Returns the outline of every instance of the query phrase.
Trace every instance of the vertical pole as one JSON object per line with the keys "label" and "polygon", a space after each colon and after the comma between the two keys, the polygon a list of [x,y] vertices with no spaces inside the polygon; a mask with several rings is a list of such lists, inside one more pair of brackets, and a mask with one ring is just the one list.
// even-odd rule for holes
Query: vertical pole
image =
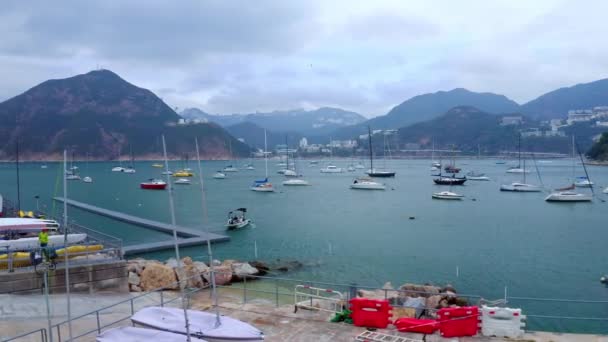
{"label": "vertical pole", "polygon": [[199,180],[201,188],[201,194],[203,219],[203,223],[207,236],[207,250],[209,262],[209,274],[211,285],[211,290],[210,294],[213,299],[213,305],[216,311],[216,315],[215,328],[219,327],[221,323],[218,302],[217,290],[216,286],[212,252],[211,244],[211,240],[209,232],[209,228],[205,194],[203,177],[202,168],[199,149],[198,143],[198,139],[195,137],[195,145],[196,149],[198,170],[199,176]]}
{"label": "vertical pole", "polygon": [[16,167],[17,187],[17,210],[19,211],[21,210],[20,203],[20,177],[19,158],[19,143],[17,139],[16,146]]}
{"label": "vertical pole", "polygon": [[247,277],[244,277],[243,280],[244,281],[243,284],[244,284],[243,289],[243,303],[246,304],[247,302]]}
{"label": "vertical pole", "polygon": [[67,182],[66,178],[67,170],[67,152],[68,151],[64,150],[63,173],[63,195],[64,199],[63,204],[63,216],[64,238],[64,267],[66,290],[67,312],[67,317],[69,338],[70,342],[73,338],[72,332],[71,311],[70,285],[69,270],[69,263],[68,240],[68,227],[67,204]]}
{"label": "vertical pole", "polygon": [[257,240],[254,240],[254,255],[256,260],[258,259],[258,255]]}
{"label": "vertical pole", "polygon": [[279,294],[278,281],[279,280],[275,279],[275,299],[276,307],[280,306],[279,305]]}
{"label": "vertical pole", "polygon": [[47,322],[50,339],[50,342],[53,342],[53,335],[51,319],[50,304],[49,297],[48,272],[48,268],[45,268],[44,275],[44,291],[46,307]]}
{"label": "vertical pole", "polygon": [[[177,236],[176,225],[176,221],[174,205],[173,192],[172,185],[169,173],[166,146],[164,135],[162,135],[163,152],[164,156],[166,176],[167,180],[167,184],[169,192],[169,202],[171,218],[171,223],[173,232],[173,236],[175,252],[178,271],[179,269],[184,275],[186,271],[182,269],[182,264],[180,256]],[[184,313],[185,324],[187,340],[189,342],[191,341],[190,335],[190,331],[188,315],[187,310],[187,303],[184,297],[184,282],[180,280],[179,283],[183,309]]]}
{"label": "vertical pole", "polygon": [[505,284],[504,291],[504,304],[507,304],[507,287]]}

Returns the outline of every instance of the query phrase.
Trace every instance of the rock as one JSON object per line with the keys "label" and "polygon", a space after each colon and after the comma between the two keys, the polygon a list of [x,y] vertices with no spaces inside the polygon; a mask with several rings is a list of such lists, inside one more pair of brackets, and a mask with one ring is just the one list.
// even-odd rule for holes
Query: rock
{"label": "rock", "polygon": [[406,283],[399,288],[402,292],[398,295],[402,298],[407,297],[422,297],[426,298],[440,293],[440,288],[429,284],[422,285],[416,284]]}
{"label": "rock", "polygon": [[428,296],[426,303],[426,308],[432,310],[437,309],[439,306],[440,301],[442,300],[442,296],[440,295],[434,295],[429,297]]}
{"label": "rock", "polygon": [[184,283],[184,286],[191,288],[202,288],[204,285],[201,275],[196,267],[191,263],[189,264],[184,264],[184,266],[180,268],[176,268],[174,269],[177,279],[180,283]]}
{"label": "rock", "polygon": [[234,280],[239,280],[247,278],[251,278],[250,276],[258,274],[258,270],[250,265],[249,263],[240,263],[236,262],[232,264],[232,267],[233,275],[236,279]]}
{"label": "rock", "polygon": [[220,266],[221,264],[221,262],[219,260],[215,259],[213,261],[213,265],[216,266]]}
{"label": "rock", "polygon": [[130,291],[133,292],[142,292],[142,291],[141,287],[140,287],[136,285],[130,285]]}
{"label": "rock", "polygon": [[182,264],[185,265],[192,265],[193,263],[192,259],[190,258],[192,257],[185,257],[183,258],[182,259]]}
{"label": "rock", "polygon": [[194,261],[193,264],[199,273],[200,275],[209,271],[209,267],[203,262],[198,261]]}
{"label": "rock", "polygon": [[165,265],[171,268],[177,268],[178,266],[177,260],[174,258],[169,258],[165,263]]}
{"label": "rock", "polygon": [[394,303],[398,302],[395,299],[397,293],[391,283],[387,281],[381,289],[375,290],[365,290],[361,289],[357,291],[357,295],[360,297],[372,299],[378,299],[382,300],[387,299]]}
{"label": "rock", "polygon": [[172,268],[162,264],[158,263],[147,263],[145,268],[142,272],[141,277],[140,286],[146,291],[154,290],[158,288],[169,289],[178,289],[177,281],[175,273]]}
{"label": "rock", "polygon": [[230,267],[228,268],[232,269],[232,265],[237,262],[236,260],[228,259],[222,262],[220,266]]}
{"label": "rock", "polygon": [[[232,269],[225,266],[215,266],[214,270],[216,285],[227,285],[231,283],[232,277],[233,276]],[[210,283],[211,281],[210,276],[210,272],[207,272],[203,274],[203,276],[206,281]]]}
{"label": "rock", "polygon": [[426,298],[436,295],[440,293],[440,288],[436,286],[426,284],[422,286],[424,294],[422,296]]}
{"label": "rock", "polygon": [[162,265],[163,263],[157,260],[147,260],[144,265],[144,269],[150,265],[154,264],[158,264]]}
{"label": "rock", "polygon": [[275,269],[279,271],[284,272],[301,268],[303,265],[301,262],[293,260],[289,261],[285,261],[278,259],[277,259],[275,263],[271,269]]}
{"label": "rock", "polygon": [[140,276],[138,276],[138,274],[134,272],[129,272],[128,275],[128,283],[132,285],[139,285],[140,283]]}
{"label": "rock", "polygon": [[448,292],[457,293],[457,292],[454,287],[450,284],[446,284],[441,290],[440,292]]}
{"label": "rock", "polygon": [[134,273],[137,275],[141,274],[142,270],[143,272],[143,267],[138,263],[130,263],[130,261],[127,265],[127,269],[130,273]]}
{"label": "rock", "polygon": [[265,263],[260,261],[250,261],[249,263],[250,265],[258,270],[258,275],[260,275],[262,276],[267,274],[270,270],[269,266]]}

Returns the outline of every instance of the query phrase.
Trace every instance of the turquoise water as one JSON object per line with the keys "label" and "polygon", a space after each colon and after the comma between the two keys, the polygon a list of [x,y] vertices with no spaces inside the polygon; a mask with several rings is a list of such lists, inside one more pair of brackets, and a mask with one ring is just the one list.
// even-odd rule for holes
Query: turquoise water
{"label": "turquoise water", "polygon": [[[213,246],[216,258],[254,259],[254,240],[258,248],[258,259],[297,259],[308,265],[289,277],[323,281],[381,286],[387,280],[398,286],[406,282],[453,283],[460,292],[480,295],[489,299],[503,298],[506,285],[510,296],[608,300],[608,289],[599,284],[599,277],[608,272],[607,244],[608,240],[608,202],[568,204],[544,202],[542,193],[500,193],[500,183],[519,180],[521,176],[505,174],[508,165],[497,165],[494,160],[459,160],[465,172],[472,169],[486,173],[492,180],[488,182],[467,182],[465,186],[451,189],[465,195],[466,199],[460,202],[431,200],[431,192],[450,189],[434,185],[429,170],[430,160],[401,160],[392,162],[398,177],[386,180],[390,191],[357,191],[347,188],[356,173],[320,174],[320,166],[310,167],[306,161],[301,162],[301,170],[312,187],[283,187],[274,162],[269,162],[271,179],[279,192],[267,194],[253,192],[247,189],[254,178],[263,178],[263,161],[256,161],[256,171],[242,170],[223,180],[212,179],[211,175],[226,164],[218,161],[203,162],[211,231],[223,231],[227,212],[238,207],[247,207],[255,228],[227,233],[232,241]],[[158,177],[161,170],[151,167],[152,162],[137,162],[137,174],[112,173],[112,163],[90,163],[88,169],[84,163],[79,163],[81,174],[93,176],[95,183],[69,182],[68,197],[102,207],[163,221],[169,221],[168,192],[139,190],[139,183],[151,177]],[[61,195],[60,164],[52,162],[46,170],[34,163],[23,163],[21,167],[22,207],[35,208],[34,194],[41,195],[40,203],[52,212],[52,195]],[[171,238],[166,235],[72,209],[69,216],[79,223],[122,238],[125,244]],[[199,186],[175,186],[175,196],[178,225],[200,227],[203,221]],[[533,308],[537,314],[559,315],[566,306],[572,316],[608,317],[608,304],[568,305],[525,302],[523,306]],[[568,185],[572,174],[569,160],[538,163],[543,182],[550,188]],[[547,323],[541,327],[557,330],[605,331],[607,322],[559,321]],[[3,195],[14,200],[16,196],[14,164],[1,164],[0,183]],[[597,184],[598,198],[608,199],[600,190],[608,184],[608,168],[589,167],[590,178]],[[206,252],[201,248],[183,248],[181,254],[204,260]],[[173,252],[169,251],[145,256],[163,259],[171,256]],[[528,174],[529,182],[539,184],[536,174]],[[576,175],[585,175],[580,165]],[[336,164],[346,167],[347,160]]]}

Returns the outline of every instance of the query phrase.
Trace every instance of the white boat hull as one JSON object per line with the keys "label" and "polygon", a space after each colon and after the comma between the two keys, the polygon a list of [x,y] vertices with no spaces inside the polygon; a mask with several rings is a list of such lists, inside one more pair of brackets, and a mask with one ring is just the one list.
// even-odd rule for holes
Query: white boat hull
{"label": "white boat hull", "polygon": [[478,181],[489,181],[490,179],[489,177],[485,176],[467,176],[467,180]]}
{"label": "white boat hull", "polygon": [[[0,250],[6,249],[7,246],[12,250],[25,250],[37,248],[41,245],[39,242],[38,237],[32,237],[30,238],[24,238],[12,240],[0,240]],[[55,248],[64,246],[64,235],[49,235],[48,247],[52,247]],[[72,244],[80,242],[86,239],[87,235],[85,234],[68,234],[67,238],[68,244]]]}
{"label": "white boat hull", "polygon": [[433,199],[454,200],[461,200],[464,196],[459,194],[447,191],[445,191],[443,192],[433,193],[432,196]]}
{"label": "white boat hull", "polygon": [[351,189],[362,190],[385,190],[386,186],[383,184],[372,182],[360,182],[355,184],[351,184],[350,187]]}
{"label": "white boat hull", "polygon": [[[212,313],[194,310],[187,310],[189,318],[189,329],[192,336],[210,341],[260,341],[264,340],[264,335],[260,330],[249,324],[227,316],[221,316],[220,319],[221,324],[216,327],[216,315]],[[186,334],[184,314],[182,309],[166,307],[147,307],[136,312],[131,318],[132,322],[139,325],[173,333]]]}
{"label": "white boat hull", "polygon": [[281,183],[285,186],[306,186],[310,185],[308,181],[303,180],[299,179],[292,179],[290,180],[284,181]]}
{"label": "white boat hull", "polygon": [[213,178],[216,179],[225,179],[226,177],[226,175],[222,173],[217,173],[213,175]]}
{"label": "white boat hull", "polygon": [[327,167],[320,170],[321,173],[343,173],[344,170],[342,168],[334,167]]}
{"label": "white boat hull", "polygon": [[526,173],[530,173],[530,171],[529,169],[517,168],[511,168],[506,171],[506,173],[521,174]]}
{"label": "white boat hull", "polygon": [[585,181],[583,182],[576,182],[575,185],[576,187],[583,188],[590,188],[592,187],[594,183],[593,182]]}
{"label": "white boat hull", "polygon": [[608,187],[606,187],[603,191],[604,194],[608,194]]}
{"label": "white boat hull", "polygon": [[243,228],[249,225],[250,224],[250,220],[248,219],[246,219],[242,222],[241,222],[233,224],[226,224],[226,228],[230,230],[234,229],[238,229]]}
{"label": "white boat hull", "polygon": [[[115,342],[119,341],[124,342],[147,342],[154,341],[161,342],[159,341],[168,342],[186,342],[187,338],[185,335],[152,329],[148,329],[128,326],[129,327],[120,327],[107,330],[98,335],[96,339],[97,342]],[[206,341],[191,336],[191,341],[198,342]]]}
{"label": "white boat hull", "polygon": [[501,191],[518,192],[540,192],[541,190],[542,189],[537,186],[528,184],[516,183],[512,183],[514,184],[505,184],[501,185],[500,189]]}
{"label": "white boat hull", "polygon": [[592,201],[592,196],[585,194],[570,192],[555,192],[557,193],[552,193],[545,198],[546,201],[553,202],[587,202]]}
{"label": "white boat hull", "polygon": [[274,192],[274,188],[272,187],[257,187],[254,186],[250,187],[250,190],[258,192]]}
{"label": "white boat hull", "polygon": [[298,176],[296,172],[293,170],[285,170],[283,173],[284,176],[287,177],[296,177]]}
{"label": "white boat hull", "polygon": [[124,172],[125,169],[122,167],[115,167],[110,170],[113,172]]}

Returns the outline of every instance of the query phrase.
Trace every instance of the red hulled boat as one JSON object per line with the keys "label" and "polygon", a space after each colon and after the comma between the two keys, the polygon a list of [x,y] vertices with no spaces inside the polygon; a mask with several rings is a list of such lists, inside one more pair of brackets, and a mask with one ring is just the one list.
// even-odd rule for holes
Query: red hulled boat
{"label": "red hulled boat", "polygon": [[140,183],[140,188],[143,189],[162,190],[166,189],[167,183],[161,180],[155,179],[149,179],[148,181]]}

